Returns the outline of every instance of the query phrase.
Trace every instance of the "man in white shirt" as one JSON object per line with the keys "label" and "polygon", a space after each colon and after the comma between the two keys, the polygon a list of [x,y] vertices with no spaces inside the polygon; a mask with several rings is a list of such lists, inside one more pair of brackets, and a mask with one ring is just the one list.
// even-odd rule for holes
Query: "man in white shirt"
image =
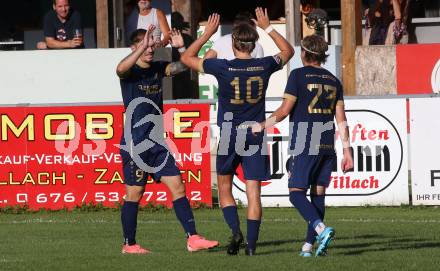
{"label": "man in white shirt", "polygon": [[[206,53],[204,58],[208,59],[209,58],[214,58],[232,60],[236,58],[233,51],[232,46],[232,34],[228,34],[223,36],[216,41],[214,43],[211,49]],[[232,27],[244,23],[250,24],[256,28],[256,24],[253,20],[253,15],[248,12],[242,12],[237,14],[234,20]],[[264,57],[264,52],[262,47],[257,41],[255,47],[251,54],[252,58],[260,58]]]}
{"label": "man in white shirt", "polygon": [[[158,9],[152,7],[152,0],[137,0],[137,7],[133,9],[131,13],[128,17],[125,24],[125,31],[126,45],[129,46],[131,34],[138,29],[143,29],[147,30],[150,24],[156,27],[153,36],[156,43],[162,46],[167,46],[169,42],[170,38],[170,28],[167,21],[165,14],[162,10]],[[163,33],[163,39],[160,38]]]}

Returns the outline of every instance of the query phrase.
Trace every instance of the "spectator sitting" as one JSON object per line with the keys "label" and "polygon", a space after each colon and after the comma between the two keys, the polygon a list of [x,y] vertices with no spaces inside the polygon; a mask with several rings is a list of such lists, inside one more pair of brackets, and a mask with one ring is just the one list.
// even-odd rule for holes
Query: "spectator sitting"
{"label": "spectator sitting", "polygon": [[[232,48],[232,34],[228,34],[223,36],[215,41],[211,49],[206,53],[205,57],[206,59],[210,58],[214,58],[232,60],[236,58]],[[255,22],[252,20],[253,16],[250,12],[242,12],[237,14],[234,20],[232,28],[234,28],[243,23],[252,25],[255,29],[256,27]],[[260,58],[264,57],[264,52],[262,47],[257,41],[255,44],[255,49],[251,53],[252,58]]]}
{"label": "spectator sitting", "polygon": [[411,22],[409,5],[410,1],[406,0],[376,0],[373,6],[365,11],[366,19],[366,27],[365,36],[363,41],[363,45],[379,45],[404,44],[408,43],[408,33],[409,23]]}
{"label": "spectator sitting", "polygon": [[301,0],[300,3],[301,20],[302,28],[302,37],[306,37],[315,34],[315,30],[309,27],[306,21],[306,20],[308,16],[317,6],[317,4],[315,0]]}
{"label": "spectator sitting", "polygon": [[[133,9],[132,13],[129,16],[126,21],[125,28],[125,35],[127,44],[132,33],[138,29],[147,29],[149,25],[153,25],[157,28],[153,34],[156,43],[160,42],[161,46],[167,46],[170,39],[170,28],[167,21],[166,17],[163,11],[159,9],[153,8],[151,4],[152,0],[138,0],[137,2],[138,8]],[[162,33],[164,39],[160,40]]]}
{"label": "spectator sitting", "polygon": [[367,32],[366,39],[368,39],[368,45],[384,45],[387,35],[390,24],[394,19],[392,13],[390,0],[376,0],[374,5],[368,9],[367,14],[367,24],[366,22]]}
{"label": "spectator sitting", "polygon": [[407,44],[409,39],[408,30],[408,25],[411,20],[409,17],[410,8],[409,10],[409,0],[392,0],[392,12],[394,17],[394,21],[390,23],[390,24],[385,42],[385,44]]}
{"label": "spectator sitting", "polygon": [[69,0],[53,0],[53,10],[49,11],[44,18],[44,29],[45,42],[40,42],[36,45],[38,49],[59,49],[80,48],[84,48],[82,33],[82,26],[80,13],[72,9],[69,4]]}

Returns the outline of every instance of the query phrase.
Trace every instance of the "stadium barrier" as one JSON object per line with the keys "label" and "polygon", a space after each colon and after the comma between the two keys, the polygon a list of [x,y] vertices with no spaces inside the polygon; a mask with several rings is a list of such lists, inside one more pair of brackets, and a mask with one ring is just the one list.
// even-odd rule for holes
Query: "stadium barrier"
{"label": "stadium barrier", "polygon": [[400,45],[396,46],[397,92],[399,94],[425,94],[440,93],[440,44],[419,44],[415,45]]}
{"label": "stadium barrier", "polygon": [[[45,208],[56,209],[90,203],[101,203],[106,206],[114,206],[123,199],[124,191],[118,145],[122,134],[123,108],[120,104],[91,104],[75,105],[53,104],[49,105],[20,105],[0,107],[1,120],[0,177],[1,194],[0,207],[25,204],[34,209]],[[337,168],[332,174],[327,203],[332,206],[391,205],[410,204],[408,170],[412,169],[412,199],[414,204],[425,204],[436,205],[440,203],[440,172],[435,157],[437,153],[436,134],[440,127],[439,120],[426,121],[439,110],[440,97],[396,97],[392,98],[378,97],[351,97],[346,99],[347,116],[349,123],[355,164],[354,171],[344,174]],[[211,164],[215,154],[218,131],[215,126],[215,112],[210,105],[216,101],[184,100],[167,102],[164,116],[167,142],[180,167],[192,203],[212,204],[211,183]],[[268,132],[268,148],[270,157],[272,180],[262,183],[262,200],[264,206],[290,206],[287,190],[287,174],[285,164],[288,157],[289,125],[286,119]],[[170,196],[164,185],[150,183],[141,204],[155,203],[170,206]],[[245,180],[239,168],[234,180],[234,197],[246,205],[244,189]],[[267,116],[281,103],[281,99],[267,98]],[[337,139],[338,166],[340,163],[341,145]]]}
{"label": "stadium barrier", "polygon": [[[26,204],[35,208],[60,208],[90,202],[100,202],[108,206],[122,199],[123,187],[120,183],[121,174],[116,156],[118,149],[112,144],[118,144],[121,135],[122,111],[119,82],[115,74],[115,65],[128,53],[128,49],[1,52],[2,63],[0,71],[3,75],[0,85],[2,90],[0,160],[0,206]],[[440,125],[435,113],[439,110],[440,97],[434,95],[417,96],[352,97],[347,99],[348,119],[354,136],[355,170],[340,180],[341,173],[334,172],[328,200],[329,205],[395,205],[412,203],[440,205],[438,177],[436,133]],[[215,99],[168,101],[179,110],[197,112],[210,105],[210,109],[203,109],[203,114],[184,117],[176,127],[180,125],[185,129],[186,122],[211,122],[209,132],[202,132],[203,140],[210,140],[210,154],[203,156],[199,172],[196,164],[191,174],[185,167],[184,178],[191,178],[193,184],[202,185],[205,192],[191,194],[193,201],[210,205],[212,200],[210,187],[215,175],[214,159],[217,136]],[[265,206],[290,206],[286,198],[286,174],[284,165],[287,157],[287,130],[282,125],[274,131],[270,144],[273,181],[263,184],[263,201]],[[64,165],[64,156],[60,159],[58,147],[64,152],[75,144],[80,155],[87,151],[98,151],[102,140],[110,147],[101,160],[89,156],[74,165]],[[111,139],[93,139],[94,129],[104,128],[94,121],[113,121]],[[239,200],[245,203],[243,196],[243,180],[239,175],[235,179],[234,193]],[[67,145],[59,144],[56,131],[64,126]],[[192,163],[200,162],[200,156],[185,152],[182,157]],[[268,98],[267,109],[272,111],[280,102],[279,98]],[[149,199],[166,198],[162,203],[169,204],[168,194],[146,194]],[[187,139],[179,139],[175,146],[188,145]],[[154,190],[155,185],[151,185],[147,191],[167,192],[161,189]],[[411,170],[412,182],[409,190],[408,169]],[[406,134],[407,122],[413,127],[410,134]],[[80,192],[73,197],[72,187]],[[77,180],[84,171],[83,181]],[[104,172],[106,168],[117,169]],[[85,192],[90,192],[83,201]],[[65,175],[58,173],[66,170]],[[94,183],[99,176],[99,183]]]}
{"label": "stadium barrier", "polygon": [[[345,101],[350,134],[350,141],[353,149],[354,163],[354,170],[345,174],[339,169],[342,157],[342,146],[338,137],[336,135],[337,166],[331,176],[331,182],[327,192],[326,204],[333,206],[392,205],[409,204],[408,183],[408,154],[407,143],[406,98],[387,99],[358,98],[349,98]],[[289,155],[288,147],[289,135],[289,124],[287,118],[273,130],[268,132],[271,139],[268,143],[272,173],[272,179],[263,183],[262,192],[262,201],[264,206],[291,206],[287,187],[288,177],[285,165]],[[234,193],[235,197],[246,203],[245,187],[243,178],[239,173],[234,180]],[[269,114],[277,108],[282,102],[278,101],[268,101],[266,108]],[[290,147],[296,153],[301,152],[301,146]],[[312,127],[307,127],[311,131]]]}
{"label": "stadium barrier", "polygon": [[[333,172],[331,182],[327,192],[326,204],[333,206],[357,206],[370,205],[393,206],[404,204],[419,205],[440,205],[440,166],[438,162],[438,153],[440,153],[440,146],[437,141],[440,128],[440,119],[436,118],[440,113],[440,96],[435,94],[430,95],[394,96],[369,96],[347,97],[345,102],[350,133],[350,140],[353,148],[354,162],[354,171],[343,174],[339,168],[342,151],[341,143],[336,135],[336,148],[338,159],[338,169]],[[285,168],[285,163],[288,157],[288,124],[285,120],[269,133],[269,150],[272,174],[272,179],[262,184],[262,198],[263,206],[269,207],[282,206],[291,206],[287,190],[287,181],[288,175]],[[234,179],[234,196],[241,201],[246,204],[246,196],[244,192],[244,179],[238,170],[238,174]],[[266,106],[268,116],[282,101],[269,98]]]}
{"label": "stadium barrier", "polygon": [[409,45],[383,46],[358,46],[356,49],[356,91],[358,95],[393,95],[397,94],[402,95],[427,94],[440,93],[440,44],[411,44]]}
{"label": "stadium barrier", "polygon": [[[0,207],[26,205],[32,209],[61,209],[92,203],[112,207],[121,203],[125,192],[123,183],[122,164],[119,146],[122,134],[124,107],[119,103],[112,104],[65,105],[61,104],[0,107],[1,121],[0,166]],[[167,144],[178,165],[187,190],[187,195],[193,204],[213,205],[211,190],[209,108],[209,104],[165,104],[164,109],[164,120]],[[159,184],[150,179],[140,205],[152,203],[172,206],[172,197],[164,184]],[[140,179],[144,173],[138,169],[135,177]]]}
{"label": "stadium barrier", "polygon": [[410,137],[409,143],[410,149],[410,153],[409,160],[411,172],[412,202],[415,205],[440,205],[440,165],[439,161],[440,147],[438,140],[438,136],[440,129],[440,121],[438,117],[440,114],[440,96],[435,97],[409,98],[409,119],[410,129],[409,133]]}

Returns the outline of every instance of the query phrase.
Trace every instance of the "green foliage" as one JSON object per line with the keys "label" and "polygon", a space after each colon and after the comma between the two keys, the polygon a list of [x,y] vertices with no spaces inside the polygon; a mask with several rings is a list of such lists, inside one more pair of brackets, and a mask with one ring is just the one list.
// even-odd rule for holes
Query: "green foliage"
{"label": "green foliage", "polygon": [[20,214],[24,213],[29,212],[29,209],[27,205],[16,205],[14,206],[8,206],[1,208],[0,209],[0,213],[5,214]]}

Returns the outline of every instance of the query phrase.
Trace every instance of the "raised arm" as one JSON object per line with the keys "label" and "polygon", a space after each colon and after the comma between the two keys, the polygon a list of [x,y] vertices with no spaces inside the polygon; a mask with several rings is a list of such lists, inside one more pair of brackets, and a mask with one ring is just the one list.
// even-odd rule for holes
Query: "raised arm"
{"label": "raised arm", "polygon": [[341,164],[341,168],[344,173],[348,171],[353,168],[353,159],[351,153],[350,147],[349,132],[345,111],[344,104],[339,102],[336,106],[336,111],[335,116],[339,132],[343,147],[343,158]]}
{"label": "raised arm", "polygon": [[257,26],[267,32],[281,52],[277,54],[282,60],[284,65],[291,59],[294,54],[294,49],[284,37],[280,34],[271,26],[267,10],[260,7],[258,7],[255,12],[256,12],[256,20],[253,19]]}
{"label": "raised arm", "polygon": [[399,0],[392,0],[392,3],[394,15],[395,20],[398,20],[400,23],[401,17],[402,19],[401,9],[400,5]]}
{"label": "raised arm", "polygon": [[220,20],[220,15],[215,13],[209,16],[207,25],[206,25],[204,33],[195,41],[191,45],[181,56],[181,60],[183,64],[194,70],[201,72],[203,71],[202,63],[203,59],[199,58],[198,53],[202,47],[210,38],[213,34],[217,32]]}
{"label": "raised arm", "polygon": [[162,10],[157,9],[157,15],[161,32],[163,33],[163,38],[161,42],[162,44],[162,46],[167,46],[170,41],[170,28],[167,21],[166,17]]}
{"label": "raised arm", "polygon": [[[178,49],[179,53],[181,54],[185,51],[185,47],[183,38],[180,31],[176,29],[174,29],[169,33],[171,46]],[[166,69],[166,76],[173,76],[184,71],[188,69],[188,67],[184,65],[181,61],[177,61],[169,64]]]}
{"label": "raised arm", "polygon": [[144,37],[140,44],[137,48],[133,50],[133,52],[122,60],[117,66],[116,72],[119,77],[121,78],[125,78],[128,74],[130,70],[136,63],[140,56],[142,55],[149,45],[150,40],[155,27],[154,25],[150,25]]}

